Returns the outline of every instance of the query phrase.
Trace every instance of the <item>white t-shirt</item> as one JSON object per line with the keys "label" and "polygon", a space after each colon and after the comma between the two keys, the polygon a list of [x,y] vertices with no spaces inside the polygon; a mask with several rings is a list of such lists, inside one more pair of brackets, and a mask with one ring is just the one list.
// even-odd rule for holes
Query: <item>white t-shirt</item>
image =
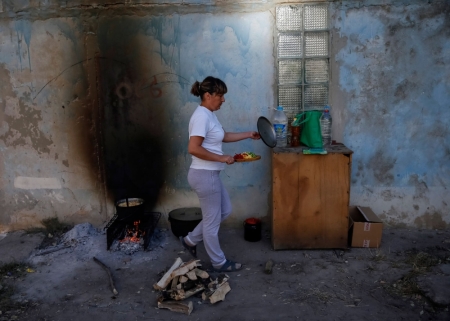
{"label": "white t-shirt", "polygon": [[[219,121],[214,113],[205,107],[199,105],[191,117],[189,124],[189,138],[192,136],[196,136],[205,137],[202,143],[202,147],[215,154],[223,155],[222,148],[222,143],[225,133]],[[225,164],[220,162],[204,160],[192,155],[192,162],[190,168],[196,169],[217,170],[222,170],[225,168]]]}

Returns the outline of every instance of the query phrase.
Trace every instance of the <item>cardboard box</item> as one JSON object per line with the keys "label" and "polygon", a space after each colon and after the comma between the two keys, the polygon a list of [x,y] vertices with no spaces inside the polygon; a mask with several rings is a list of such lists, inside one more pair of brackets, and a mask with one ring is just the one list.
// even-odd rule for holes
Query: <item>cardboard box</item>
{"label": "cardboard box", "polygon": [[381,243],[383,224],[382,222],[370,207],[351,206],[349,209],[349,243],[351,247],[359,247],[376,248],[380,247]]}

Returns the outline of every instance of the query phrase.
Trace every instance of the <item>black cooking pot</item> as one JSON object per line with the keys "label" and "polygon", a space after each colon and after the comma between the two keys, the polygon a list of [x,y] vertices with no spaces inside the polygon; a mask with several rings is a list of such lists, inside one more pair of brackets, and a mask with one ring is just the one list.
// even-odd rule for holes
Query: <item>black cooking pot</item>
{"label": "black cooking pot", "polygon": [[139,217],[144,214],[145,207],[144,200],[140,198],[130,198],[126,199],[122,199],[117,201],[116,204],[116,212],[120,220],[121,219],[130,219],[135,217]]}
{"label": "black cooking pot", "polygon": [[202,212],[200,208],[196,207],[192,207],[190,208],[181,208],[173,210],[169,214],[168,221],[170,221],[172,233],[177,237],[183,236],[184,237],[196,227],[202,219]]}

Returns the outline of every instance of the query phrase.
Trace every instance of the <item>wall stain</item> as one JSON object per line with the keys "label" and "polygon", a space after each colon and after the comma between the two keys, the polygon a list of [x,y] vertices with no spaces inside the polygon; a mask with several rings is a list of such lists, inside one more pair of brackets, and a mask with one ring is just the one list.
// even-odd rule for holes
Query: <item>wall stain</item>
{"label": "wall stain", "polygon": [[[10,213],[19,212],[25,210],[33,210],[39,202],[35,197],[31,191],[25,191],[19,190],[15,192],[11,195],[7,194],[3,189],[0,189],[0,205],[3,213]],[[2,224],[7,225],[11,223],[10,215],[0,215],[0,227]]]}
{"label": "wall stain", "polygon": [[398,100],[403,100],[408,98],[408,93],[417,90],[417,84],[412,82],[407,79],[405,79],[398,84],[397,83],[396,89],[394,95]]}
{"label": "wall stain", "polygon": [[395,165],[396,159],[388,155],[381,150],[377,150],[374,154],[379,156],[371,158],[368,164],[368,168],[372,170],[374,176],[380,183],[388,185],[394,183],[394,176],[392,172],[391,172]]}
{"label": "wall stain", "polygon": [[425,181],[421,180],[419,180],[418,174],[414,174],[410,176],[409,183],[413,186],[415,186],[415,193],[413,197],[413,199],[428,199],[427,195],[428,191],[428,187]]}
{"label": "wall stain", "polygon": [[[31,97],[30,93],[24,93],[22,97],[17,97],[17,94],[12,89],[10,73],[4,64],[0,64],[0,77],[2,80],[2,94],[13,99],[2,99],[0,105],[4,111],[8,110],[8,113],[3,113],[2,120],[8,124],[9,130],[0,135],[4,140],[6,146],[16,147],[17,146],[30,146],[36,150],[39,154],[51,152],[49,148],[53,143],[53,140],[46,137],[45,133],[41,132],[39,128],[39,122],[43,120],[42,115],[42,111],[35,106],[30,106]],[[15,106],[8,105],[6,104],[15,104]]]}
{"label": "wall stain", "polygon": [[429,20],[434,19],[442,15],[445,19],[446,17],[442,30],[447,37],[450,37],[450,4],[446,1],[441,1],[443,2],[434,3],[430,6],[428,6],[428,10],[424,10],[419,12],[418,17],[419,20]]}
{"label": "wall stain", "polygon": [[392,194],[390,190],[386,190],[382,192],[381,195],[383,197],[384,201],[390,201],[395,197]]}
{"label": "wall stain", "polygon": [[394,208],[394,206],[391,206],[391,207],[387,212],[380,215],[379,216],[380,218],[390,226],[399,228],[403,228],[407,227],[407,225],[404,220],[408,218],[409,217],[409,213],[403,212],[401,212]]}
{"label": "wall stain", "polygon": [[428,212],[423,215],[419,217],[418,217],[414,220],[414,224],[419,228],[434,229],[444,229],[449,228],[450,224],[448,224],[442,219],[442,215],[440,213],[434,212]]}

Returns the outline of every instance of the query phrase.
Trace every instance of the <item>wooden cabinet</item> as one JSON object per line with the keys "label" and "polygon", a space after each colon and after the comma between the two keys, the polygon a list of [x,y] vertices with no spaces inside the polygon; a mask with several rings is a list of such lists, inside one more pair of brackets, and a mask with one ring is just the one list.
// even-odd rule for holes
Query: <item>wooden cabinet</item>
{"label": "wooden cabinet", "polygon": [[348,216],[350,188],[351,161],[353,152],[343,145],[334,145],[327,149],[328,155],[303,155],[303,147],[289,148],[274,148],[272,155],[273,203],[272,228],[272,245],[275,250],[290,249],[346,248],[348,236]]}

